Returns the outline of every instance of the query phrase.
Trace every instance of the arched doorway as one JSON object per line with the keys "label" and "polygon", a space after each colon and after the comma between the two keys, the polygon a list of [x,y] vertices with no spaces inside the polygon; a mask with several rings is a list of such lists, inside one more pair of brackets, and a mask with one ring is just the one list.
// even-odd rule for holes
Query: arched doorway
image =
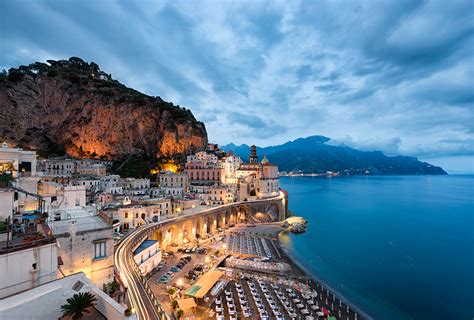
{"label": "arched doorway", "polygon": [[171,245],[179,245],[180,243],[179,234],[179,230],[177,226],[176,225],[172,225],[168,227],[166,231],[166,237],[165,235],[164,245],[168,246]]}
{"label": "arched doorway", "polygon": [[160,248],[164,248],[163,244],[164,240],[163,236],[164,236],[162,231],[161,229],[157,229],[152,232],[151,237],[150,235],[151,240],[157,240]]}
{"label": "arched doorway", "polygon": [[195,232],[196,234],[196,238],[200,239],[204,238],[205,234],[207,230],[204,230],[204,224],[205,224],[203,220],[199,218],[196,222],[196,228]]}
{"label": "arched doorway", "polygon": [[195,240],[195,237],[196,231],[192,221],[190,220],[188,220],[184,222],[183,227],[183,242],[184,244],[191,243]]}

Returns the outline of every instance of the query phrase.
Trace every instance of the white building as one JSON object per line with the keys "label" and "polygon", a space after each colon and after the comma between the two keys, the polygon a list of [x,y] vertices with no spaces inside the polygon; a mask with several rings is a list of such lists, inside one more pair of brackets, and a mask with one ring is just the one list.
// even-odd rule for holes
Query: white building
{"label": "white building", "polygon": [[38,185],[38,194],[42,196],[44,201],[44,207],[46,211],[50,213],[51,221],[54,217],[54,213],[58,210],[71,209],[80,207],[82,208],[86,206],[86,186],[80,185],[75,186],[69,185],[63,185],[58,183],[52,182],[43,182]]}
{"label": "white building", "polygon": [[258,195],[260,198],[273,197],[277,196],[279,193],[279,183],[278,166],[269,162],[265,155],[261,162],[261,173],[259,181]]}
{"label": "white building", "polygon": [[134,189],[149,189],[150,187],[150,181],[151,180],[147,179],[128,178],[126,180],[129,187],[129,188]]}
{"label": "white building", "polygon": [[[24,290],[30,289],[34,287],[56,279],[58,266],[58,249],[56,239],[50,235],[43,233],[43,239],[22,243],[20,239],[11,239],[10,242],[14,245],[8,248],[5,242],[0,242],[0,299]],[[42,231],[39,227],[37,231]]]}
{"label": "white building", "polygon": [[23,176],[36,176],[36,169],[37,163],[36,156],[36,152],[32,151],[26,151],[19,148],[10,148],[6,142],[3,142],[0,149],[0,173],[6,173],[10,174],[14,177]]}
{"label": "white building", "polygon": [[213,154],[205,152],[206,151],[200,151],[193,155],[191,155],[187,156],[187,163],[204,163],[209,164],[211,163],[216,164],[218,160],[217,156]]}
{"label": "white building", "polygon": [[72,159],[47,159],[45,160],[40,160],[41,169],[45,171],[43,172],[47,175],[59,177],[71,177],[76,171],[76,162]]}
{"label": "white building", "polygon": [[51,222],[51,228],[60,245],[58,252],[61,263],[59,267],[63,274],[68,275],[83,271],[91,281],[100,287],[104,284],[113,280],[114,262],[114,253],[113,232],[112,220],[104,215],[98,215],[92,207],[85,208],[67,209],[60,211],[60,220]]}
{"label": "white building", "polygon": [[102,177],[101,180],[101,191],[102,189],[105,193],[114,194],[123,194],[123,187],[121,184],[119,175],[107,175],[109,176]]}
{"label": "white building", "polygon": [[69,298],[80,292],[89,292],[95,296],[97,300],[95,304],[93,312],[99,312],[102,317],[111,320],[125,319],[125,307],[118,303],[101,290],[88,279],[84,273],[78,273],[73,275],[68,276],[46,283],[42,285],[0,300],[0,319],[5,320],[28,319],[33,320],[58,319],[62,317],[61,306],[65,304]]}
{"label": "white building", "polygon": [[17,205],[18,205],[16,200],[15,199],[15,190],[11,188],[0,188],[0,220],[4,220],[9,217],[12,217],[13,212],[16,211]]}
{"label": "white building", "polygon": [[146,204],[134,205],[129,205],[118,208],[114,215],[114,219],[118,219],[121,225],[122,230],[127,230],[131,228],[135,228],[142,225],[146,224],[160,221],[162,216],[166,216],[172,214],[172,207],[171,200],[166,198],[156,199],[149,199]]}
{"label": "white building", "polygon": [[226,204],[234,202],[235,198],[234,193],[225,186],[210,186],[205,189],[205,193],[199,194],[203,202],[207,205],[213,206]]}
{"label": "white building", "polygon": [[239,157],[231,154],[231,155],[226,156],[220,163],[224,169],[224,183],[236,183],[237,181],[237,177],[236,172],[239,168],[243,160]]}
{"label": "white building", "polygon": [[159,244],[157,240],[145,240],[135,249],[133,253],[135,262],[138,266],[140,270],[143,275],[147,275],[151,271],[161,262],[162,256],[161,250],[159,248]]}
{"label": "white building", "polygon": [[184,173],[175,173],[166,171],[159,174],[159,180],[160,188],[165,195],[169,195],[173,196],[177,195],[181,195],[189,190],[189,183],[188,176]]}

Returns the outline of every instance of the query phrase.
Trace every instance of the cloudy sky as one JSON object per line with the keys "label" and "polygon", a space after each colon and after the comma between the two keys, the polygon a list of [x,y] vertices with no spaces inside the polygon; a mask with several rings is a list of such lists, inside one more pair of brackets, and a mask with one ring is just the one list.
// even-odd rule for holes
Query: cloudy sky
{"label": "cloudy sky", "polygon": [[146,93],[190,108],[198,119],[205,122],[210,140],[223,144],[231,142],[264,145],[277,144],[300,137],[319,134],[354,147],[370,150],[379,149],[389,154],[402,154],[416,156],[453,169],[474,171],[474,3],[470,1],[299,1],[208,1],[75,1],[1,0],[2,18],[0,22],[1,44],[0,69],[33,62],[77,56],[96,63],[121,82]]}

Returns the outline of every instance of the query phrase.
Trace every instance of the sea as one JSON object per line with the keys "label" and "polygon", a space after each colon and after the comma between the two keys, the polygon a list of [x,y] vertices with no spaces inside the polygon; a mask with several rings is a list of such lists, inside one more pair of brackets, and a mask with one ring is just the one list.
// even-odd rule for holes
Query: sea
{"label": "sea", "polygon": [[302,234],[280,234],[280,240],[292,257],[310,273],[371,317],[375,319],[474,319],[474,175],[449,175],[445,176],[359,176],[326,178],[314,177],[280,177],[280,186],[289,192],[289,209],[294,215],[303,217],[309,222],[307,232]]}

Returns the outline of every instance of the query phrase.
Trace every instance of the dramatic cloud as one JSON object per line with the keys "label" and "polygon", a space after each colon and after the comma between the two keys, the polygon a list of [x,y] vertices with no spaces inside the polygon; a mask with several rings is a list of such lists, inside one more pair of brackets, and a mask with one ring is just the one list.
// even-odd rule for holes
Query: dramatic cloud
{"label": "dramatic cloud", "polygon": [[390,154],[405,154],[429,158],[445,156],[474,156],[474,7],[471,1],[351,1],[347,2],[295,1],[264,2],[194,1],[165,2],[159,1],[24,1],[3,0],[0,5],[2,10],[0,67],[5,69],[39,60],[67,58],[74,55],[96,63],[126,85],[191,109],[197,118],[205,122],[211,140],[221,143],[255,143],[261,145],[275,144],[299,137],[318,134],[325,135],[339,142],[365,149],[381,149]]}

